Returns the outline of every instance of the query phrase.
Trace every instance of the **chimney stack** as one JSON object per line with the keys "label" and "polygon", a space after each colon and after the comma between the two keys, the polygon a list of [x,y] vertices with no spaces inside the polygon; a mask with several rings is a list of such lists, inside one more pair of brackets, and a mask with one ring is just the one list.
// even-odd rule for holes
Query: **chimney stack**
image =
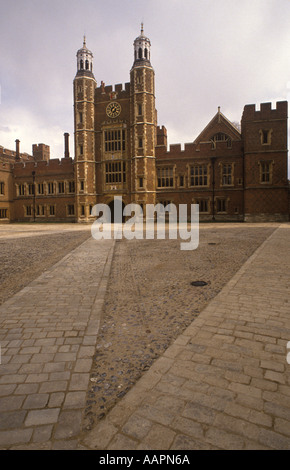
{"label": "chimney stack", "polygon": [[20,140],[17,139],[15,142],[16,142],[16,159],[20,159]]}
{"label": "chimney stack", "polygon": [[64,156],[65,158],[69,158],[69,133],[64,133]]}

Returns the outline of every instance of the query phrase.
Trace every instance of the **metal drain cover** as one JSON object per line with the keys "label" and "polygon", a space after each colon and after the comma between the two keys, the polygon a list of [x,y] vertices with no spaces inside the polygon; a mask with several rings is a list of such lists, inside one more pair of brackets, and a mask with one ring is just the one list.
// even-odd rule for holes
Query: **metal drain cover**
{"label": "metal drain cover", "polygon": [[191,284],[193,286],[198,286],[196,287],[201,286],[206,286],[208,283],[204,281],[192,281]]}

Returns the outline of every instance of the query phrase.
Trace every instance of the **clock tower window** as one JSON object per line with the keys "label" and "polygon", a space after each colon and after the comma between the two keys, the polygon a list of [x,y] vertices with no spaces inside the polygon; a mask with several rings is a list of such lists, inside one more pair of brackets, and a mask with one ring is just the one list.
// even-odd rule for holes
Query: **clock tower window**
{"label": "clock tower window", "polygon": [[105,152],[113,153],[114,152],[124,152],[126,149],[126,134],[125,130],[117,129],[113,129],[111,130],[106,130],[104,133]]}

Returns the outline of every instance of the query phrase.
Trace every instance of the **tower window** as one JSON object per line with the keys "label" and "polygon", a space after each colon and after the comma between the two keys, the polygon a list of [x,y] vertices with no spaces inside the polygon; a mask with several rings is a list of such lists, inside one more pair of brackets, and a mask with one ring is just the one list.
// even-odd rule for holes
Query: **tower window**
{"label": "tower window", "polygon": [[138,146],[139,148],[143,148],[143,138],[140,137],[138,140]]}
{"label": "tower window", "polygon": [[142,114],[142,104],[138,104],[138,115],[141,116]]}
{"label": "tower window", "polygon": [[84,64],[82,58],[80,61],[80,67],[83,71],[84,67]]}
{"label": "tower window", "polygon": [[83,123],[83,114],[81,111],[79,114],[79,122],[82,123]]}
{"label": "tower window", "polygon": [[5,187],[4,182],[0,182],[0,194],[3,195],[4,195],[4,185]]}
{"label": "tower window", "polygon": [[145,56],[146,60],[148,57],[148,51],[146,47],[144,52]]}
{"label": "tower window", "polygon": [[143,177],[140,177],[139,180],[139,188],[143,188]]}
{"label": "tower window", "polygon": [[259,161],[260,169],[260,182],[263,183],[271,183],[272,179],[272,161],[261,161],[260,163]]}
{"label": "tower window", "polygon": [[258,132],[260,132],[261,144],[264,145],[269,145],[271,144],[272,130],[262,130],[262,129]]}
{"label": "tower window", "polygon": [[125,130],[117,129],[119,130],[108,130],[104,132],[105,153],[106,152],[118,152],[125,151],[126,145],[126,139],[125,141],[126,135]]}
{"label": "tower window", "polygon": [[89,62],[90,61],[86,60],[86,70],[89,70]]}
{"label": "tower window", "polygon": [[139,60],[140,59],[142,59],[142,48],[139,48],[138,53]]}
{"label": "tower window", "polygon": [[83,145],[80,145],[79,149],[80,147],[80,155],[83,155]]}
{"label": "tower window", "polygon": [[112,162],[106,163],[106,182],[107,184],[114,183],[125,183],[126,181],[126,164],[127,163],[119,161],[121,162]]}

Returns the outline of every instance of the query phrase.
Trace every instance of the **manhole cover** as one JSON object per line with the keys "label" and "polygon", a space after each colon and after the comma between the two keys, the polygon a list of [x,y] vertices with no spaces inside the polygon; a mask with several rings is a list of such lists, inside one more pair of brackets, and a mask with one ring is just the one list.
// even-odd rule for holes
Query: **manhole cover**
{"label": "manhole cover", "polygon": [[198,286],[196,287],[201,286],[206,286],[208,283],[204,281],[192,281],[191,284],[193,286]]}

